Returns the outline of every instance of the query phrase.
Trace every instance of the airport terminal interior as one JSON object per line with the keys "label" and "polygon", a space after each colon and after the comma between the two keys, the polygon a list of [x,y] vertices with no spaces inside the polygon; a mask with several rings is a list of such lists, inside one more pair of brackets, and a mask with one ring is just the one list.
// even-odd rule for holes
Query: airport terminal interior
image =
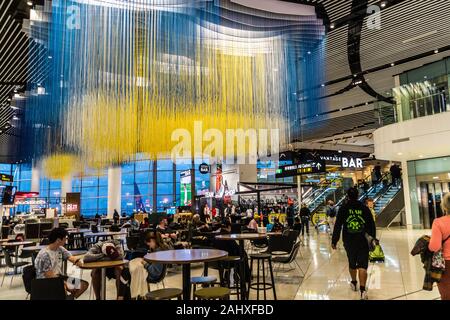
{"label": "airport terminal interior", "polygon": [[450,226],[450,1],[442,0],[283,0],[1,0],[0,11],[0,300],[450,300]]}

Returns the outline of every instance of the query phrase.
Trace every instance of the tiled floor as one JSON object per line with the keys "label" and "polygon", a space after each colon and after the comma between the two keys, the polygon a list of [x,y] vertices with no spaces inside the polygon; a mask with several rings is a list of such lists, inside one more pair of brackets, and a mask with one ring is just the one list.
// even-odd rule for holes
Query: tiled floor
{"label": "tiled floor", "polygon": [[[313,232],[310,237],[305,239],[297,260],[300,266],[305,273],[305,277],[301,279],[299,270],[287,271],[280,270],[276,275],[276,288],[278,299],[291,300],[343,300],[358,299],[358,293],[350,291],[346,255],[342,247],[336,251],[331,251],[329,235],[322,233],[318,234]],[[419,257],[412,257],[409,253],[417,238],[424,234],[429,234],[429,230],[416,230],[393,229],[389,230],[379,230],[378,234],[386,257],[385,263],[372,264],[369,269],[369,299],[374,300],[394,299],[398,300],[439,299],[439,294],[436,287],[431,293],[421,290],[423,282],[424,273]],[[11,276],[6,276],[4,283],[0,290],[0,299],[25,299],[26,293],[23,287],[21,276],[15,276],[11,283]],[[181,267],[168,274],[165,280],[165,287],[181,287]],[[107,293],[108,299],[113,299],[115,295],[114,281],[107,281]],[[201,275],[203,267],[195,264],[192,268],[192,276]],[[89,289],[80,299],[92,299],[92,294]],[[83,279],[90,281],[89,271],[82,274]],[[267,298],[272,300],[272,294],[269,290]],[[0,271],[0,280],[3,276],[4,267]],[[163,287],[152,285],[152,290]],[[251,298],[257,298],[252,291]],[[79,270],[69,268],[69,272]],[[212,270],[211,275],[217,274]]]}

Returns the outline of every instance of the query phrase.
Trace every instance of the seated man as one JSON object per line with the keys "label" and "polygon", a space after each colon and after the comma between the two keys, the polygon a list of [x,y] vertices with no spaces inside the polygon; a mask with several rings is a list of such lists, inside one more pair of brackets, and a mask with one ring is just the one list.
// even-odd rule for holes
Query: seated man
{"label": "seated man", "polygon": [[160,233],[162,238],[167,245],[171,248],[176,248],[174,249],[182,248],[186,248],[189,246],[187,242],[179,242],[178,239],[178,233],[171,230],[167,227],[168,223],[166,218],[161,218],[159,223],[156,229],[156,231]]}
{"label": "seated man", "polygon": [[[111,240],[103,242],[98,242],[91,247],[82,260],[86,263],[91,262],[113,260],[119,260],[124,259],[124,253],[121,245],[118,240]],[[123,300],[124,298],[126,288],[129,283],[123,279],[122,274],[124,268],[120,266],[121,267],[107,268],[106,271],[106,276],[110,279],[116,279],[117,300]],[[97,301],[100,299],[101,281],[101,269],[93,269],[91,273],[92,279],[92,284]]]}
{"label": "seated man", "polygon": [[81,259],[73,256],[64,248],[68,234],[64,228],[55,228],[50,233],[48,237],[49,243],[47,247],[39,251],[39,252],[35,260],[36,278],[39,279],[61,277],[63,278],[66,291],[70,293],[76,300],[83,292],[87,290],[89,283],[80,279],[70,278],[62,274],[62,261],[67,260],[78,266],[82,264]]}
{"label": "seated man", "polygon": [[208,226],[205,222],[201,221],[200,216],[199,214],[195,214],[193,217],[192,222],[194,229],[198,232],[205,232],[210,231]]}

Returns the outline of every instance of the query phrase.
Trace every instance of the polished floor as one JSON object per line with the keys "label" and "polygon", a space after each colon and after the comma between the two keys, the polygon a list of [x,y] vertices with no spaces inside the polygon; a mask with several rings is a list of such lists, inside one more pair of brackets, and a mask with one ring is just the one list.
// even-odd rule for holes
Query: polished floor
{"label": "polished floor", "polygon": [[[297,258],[297,262],[304,273],[304,278],[299,268],[289,271],[289,268],[276,266],[275,282],[278,299],[289,300],[354,300],[359,299],[359,294],[350,290],[346,254],[341,245],[336,251],[331,250],[329,234],[323,233],[318,233],[314,231],[311,236],[304,239],[304,243]],[[439,299],[439,294],[436,287],[431,293],[421,290],[423,282],[424,273],[419,257],[413,257],[409,254],[417,238],[424,234],[429,234],[430,230],[417,230],[393,229],[389,230],[377,230],[387,260],[383,263],[371,264],[369,271],[369,300],[428,300]],[[20,275],[13,278],[7,275],[0,289],[0,299],[13,299],[24,300],[26,295]],[[181,267],[170,270],[164,282],[165,287],[181,287]],[[113,280],[107,282],[107,299],[114,299],[116,294]],[[203,269],[201,265],[193,265],[192,276],[201,275]],[[79,299],[93,299],[93,293],[88,289]],[[89,271],[81,274],[83,279],[90,281]],[[79,274],[80,270],[76,268],[69,268],[69,273]],[[272,291],[267,291],[267,299],[272,299]],[[152,290],[163,287],[161,285],[152,285]],[[0,271],[0,279],[3,279],[4,267]],[[251,299],[256,299],[255,293],[251,292]],[[214,275],[214,269],[209,274]]]}

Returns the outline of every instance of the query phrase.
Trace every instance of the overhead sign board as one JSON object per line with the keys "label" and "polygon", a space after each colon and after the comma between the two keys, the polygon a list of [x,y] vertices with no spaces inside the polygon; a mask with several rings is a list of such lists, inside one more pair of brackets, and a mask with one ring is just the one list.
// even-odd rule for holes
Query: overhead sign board
{"label": "overhead sign board", "polygon": [[210,168],[208,164],[204,163],[200,164],[199,168],[199,172],[202,174],[208,174],[210,172]]}
{"label": "overhead sign board", "polygon": [[317,174],[326,172],[326,165],[325,161],[314,161],[306,163],[298,164],[283,166],[279,167],[276,172],[276,178],[283,178],[296,176],[310,174]]}
{"label": "overhead sign board", "polygon": [[0,181],[5,182],[13,182],[13,176],[11,175],[0,173]]}

